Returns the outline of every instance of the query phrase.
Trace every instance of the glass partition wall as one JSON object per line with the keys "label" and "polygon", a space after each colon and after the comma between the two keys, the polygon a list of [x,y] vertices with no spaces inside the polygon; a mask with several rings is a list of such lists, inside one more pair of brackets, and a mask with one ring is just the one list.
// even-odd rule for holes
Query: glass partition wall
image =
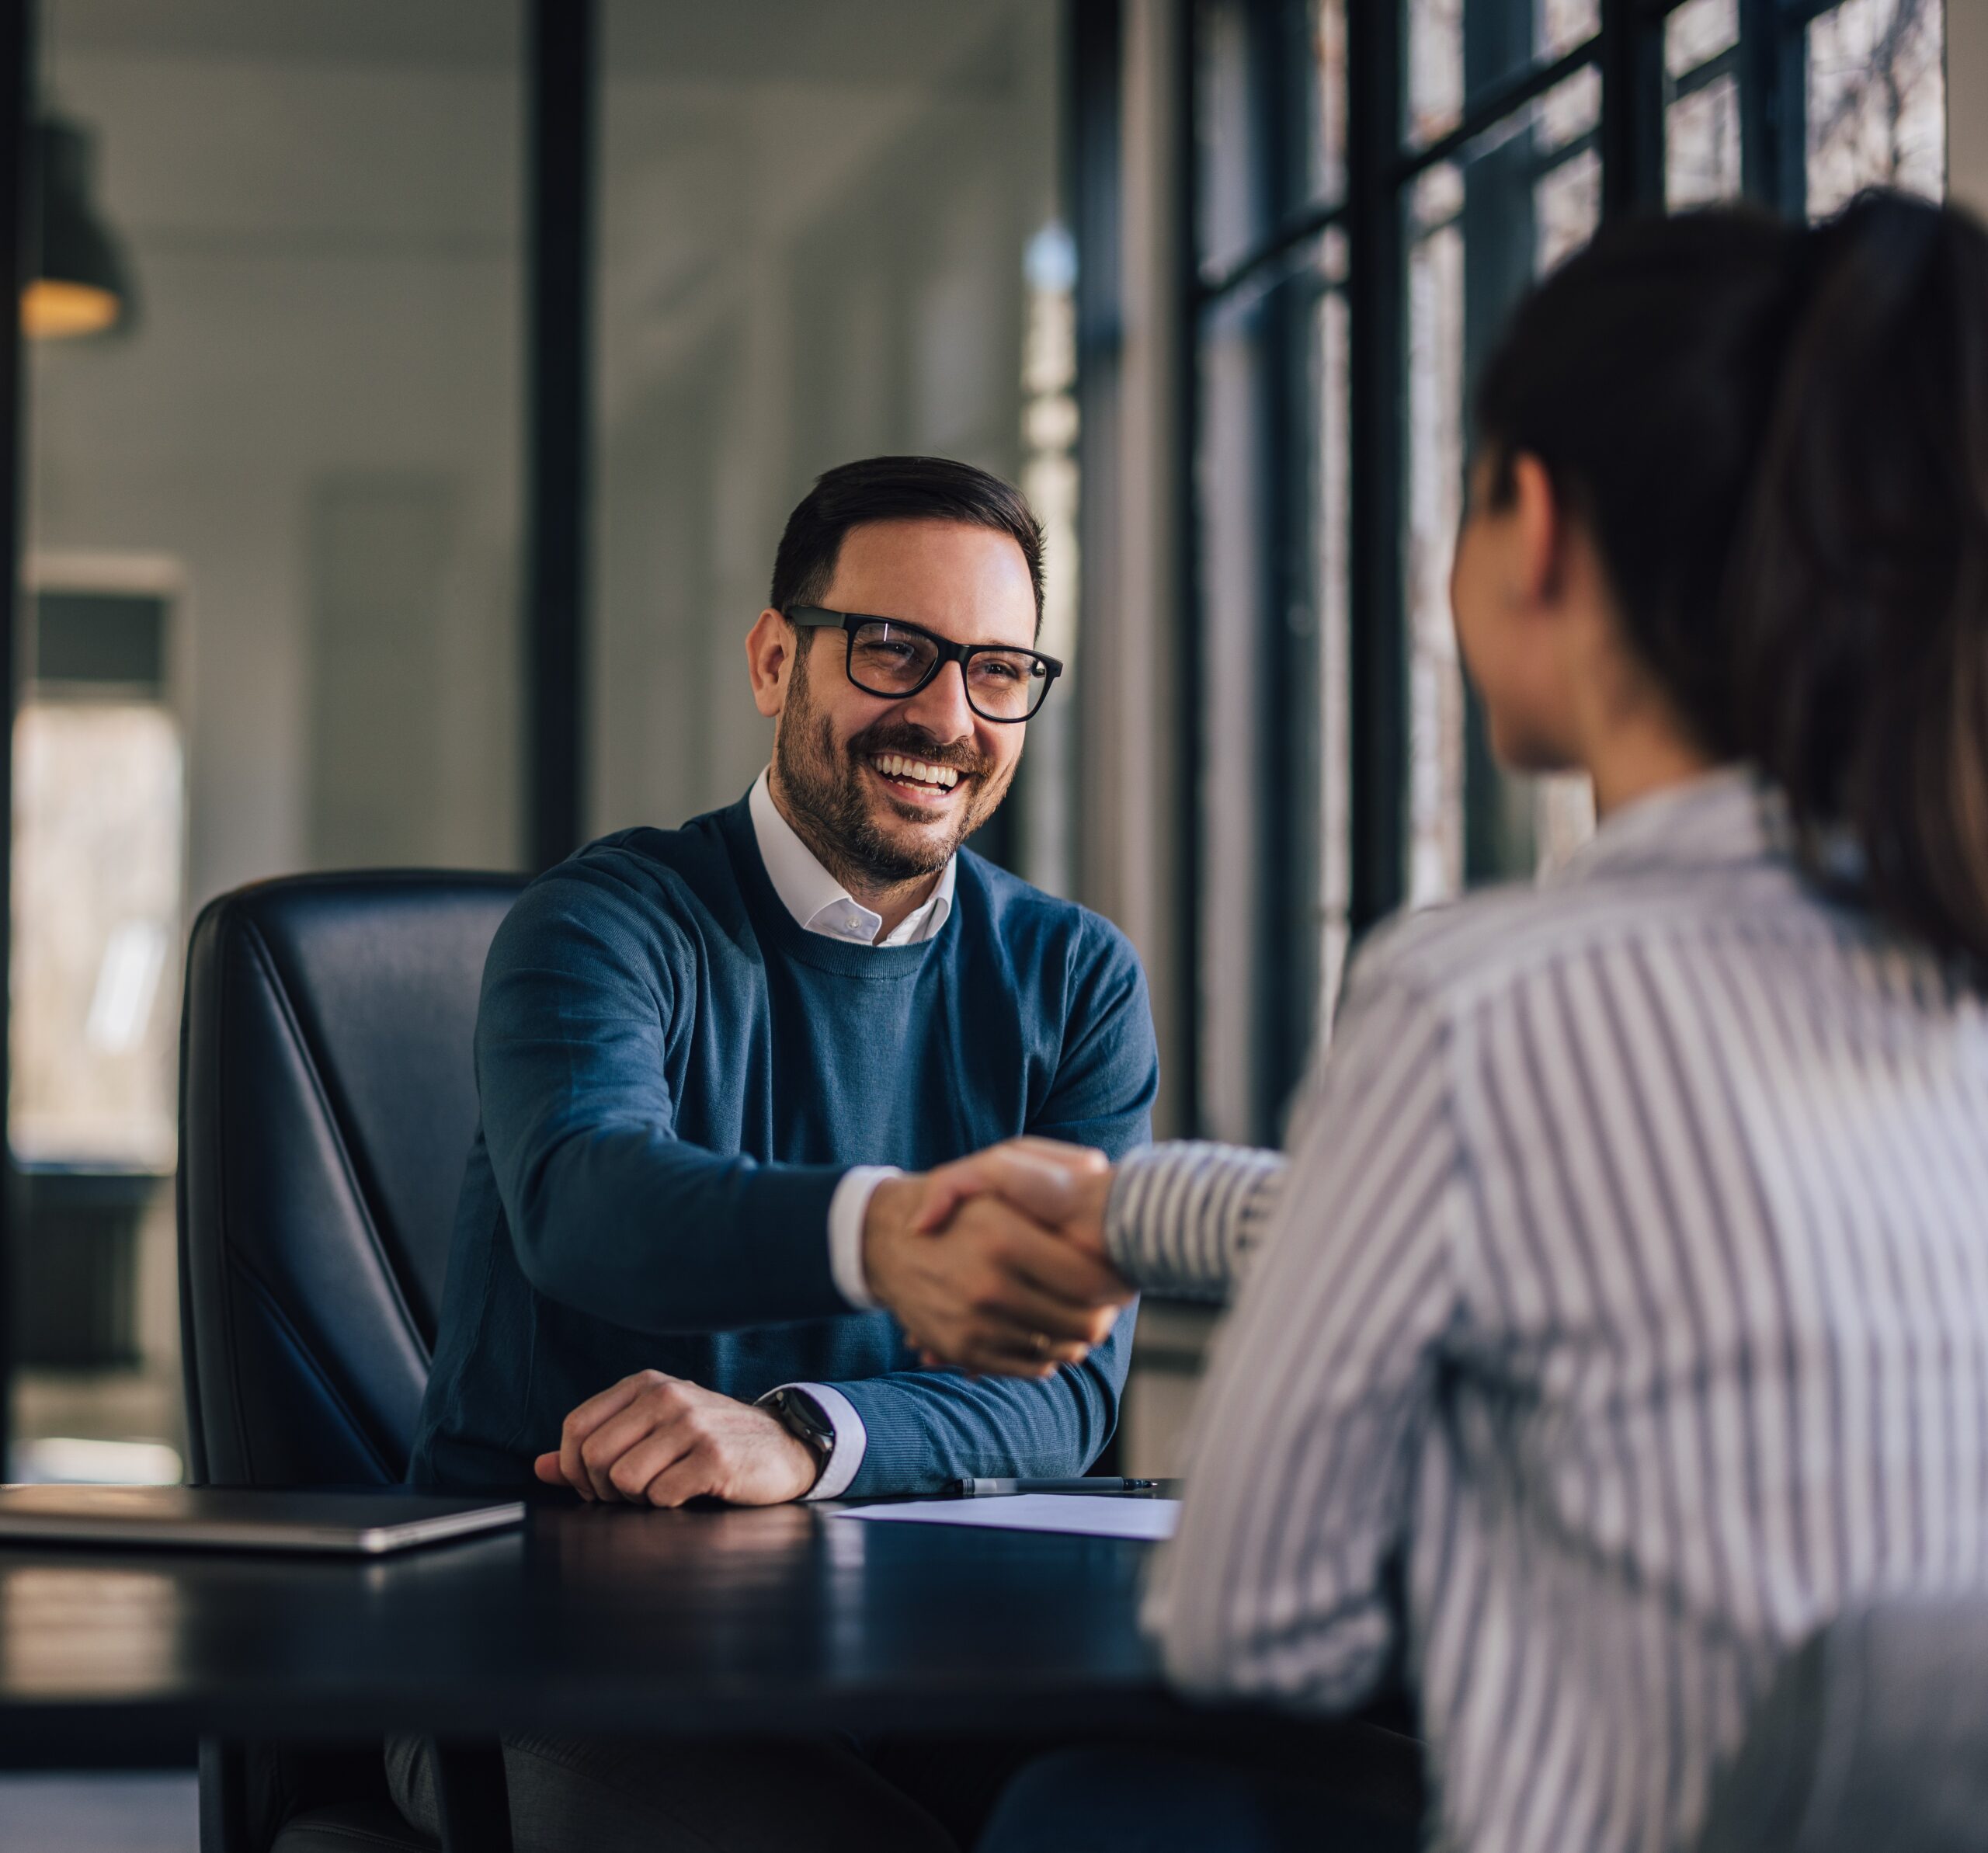
{"label": "glass partition wall", "polygon": [[433,0],[399,9],[321,1],[42,0],[37,107],[74,152],[72,205],[90,216],[116,257],[115,318],[102,331],[27,342],[27,551],[16,755],[10,1150],[17,1180],[12,1233],[15,1474],[170,1478],[182,1439],[172,1198],[179,980],[191,913],[247,879],[305,869],[400,864],[511,867],[520,861],[518,596],[522,162],[520,0]]}

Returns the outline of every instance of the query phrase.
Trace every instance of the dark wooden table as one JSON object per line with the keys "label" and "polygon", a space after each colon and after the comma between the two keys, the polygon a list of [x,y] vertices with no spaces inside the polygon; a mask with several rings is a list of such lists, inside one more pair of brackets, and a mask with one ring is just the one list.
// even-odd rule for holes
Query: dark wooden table
{"label": "dark wooden table", "polygon": [[1176,1729],[1191,1714],[1163,1689],[1155,1654],[1135,1627],[1138,1575],[1152,1547],[1128,1542],[836,1518],[809,1507],[682,1512],[562,1507],[536,1508],[524,1529],[371,1563],[261,1556],[0,1547],[0,1733],[12,1754],[58,1761],[109,1740],[128,1750],[203,1736],[301,1740],[370,1737],[398,1730],[464,1738],[516,1730],[672,1733]]}

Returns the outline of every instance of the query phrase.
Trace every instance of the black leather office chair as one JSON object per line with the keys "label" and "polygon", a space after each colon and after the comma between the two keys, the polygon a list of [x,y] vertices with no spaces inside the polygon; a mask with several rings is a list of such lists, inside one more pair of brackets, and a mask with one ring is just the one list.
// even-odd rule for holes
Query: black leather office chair
{"label": "black leather office chair", "polygon": [[[276,1486],[397,1483],[404,1475],[431,1354],[453,1219],[477,1111],[471,1048],[482,968],[494,933],[523,884],[515,876],[398,872],[304,877],[259,884],[221,897],[202,912],[192,933],[182,1025],[179,1212],[182,1327],[192,1475],[196,1483]],[[324,1853],[429,1848],[400,1818],[387,1794],[378,1743],[339,1751],[210,1743],[201,1748],[202,1853]],[[501,1767],[494,1748],[450,1763],[461,1780],[443,1783],[448,1842],[484,1848],[509,1840],[487,1817],[492,1778],[501,1823]]]}
{"label": "black leather office chair", "polygon": [[1988,1853],[1988,1596],[1897,1598],[1853,1611],[1818,1632],[1781,1668],[1750,1725],[1740,1753],[1717,1784],[1698,1853]]}

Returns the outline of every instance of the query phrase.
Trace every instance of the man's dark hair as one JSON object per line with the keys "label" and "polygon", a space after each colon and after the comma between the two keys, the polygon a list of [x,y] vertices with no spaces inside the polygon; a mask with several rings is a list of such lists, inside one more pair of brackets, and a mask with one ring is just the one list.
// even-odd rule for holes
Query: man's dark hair
{"label": "man's dark hair", "polygon": [[857,526],[894,520],[940,520],[969,524],[1010,536],[1019,545],[1030,571],[1039,632],[1043,612],[1043,536],[1041,524],[1020,490],[985,471],[953,460],[919,456],[874,457],[842,465],[822,475],[789,517],[777,554],[768,603],[777,611],[819,602],[832,582],[844,536]]}

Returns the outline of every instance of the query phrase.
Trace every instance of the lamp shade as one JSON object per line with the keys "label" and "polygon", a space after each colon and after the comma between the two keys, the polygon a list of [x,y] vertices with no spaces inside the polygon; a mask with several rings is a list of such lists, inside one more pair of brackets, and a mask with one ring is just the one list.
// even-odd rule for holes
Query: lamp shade
{"label": "lamp shade", "polygon": [[22,297],[22,330],[31,338],[55,339],[104,332],[127,322],[134,304],[129,269],[116,242],[97,216],[89,198],[93,162],[90,137],[82,127],[59,118],[45,117],[36,125],[35,137],[39,176],[39,210],[33,268]]}

